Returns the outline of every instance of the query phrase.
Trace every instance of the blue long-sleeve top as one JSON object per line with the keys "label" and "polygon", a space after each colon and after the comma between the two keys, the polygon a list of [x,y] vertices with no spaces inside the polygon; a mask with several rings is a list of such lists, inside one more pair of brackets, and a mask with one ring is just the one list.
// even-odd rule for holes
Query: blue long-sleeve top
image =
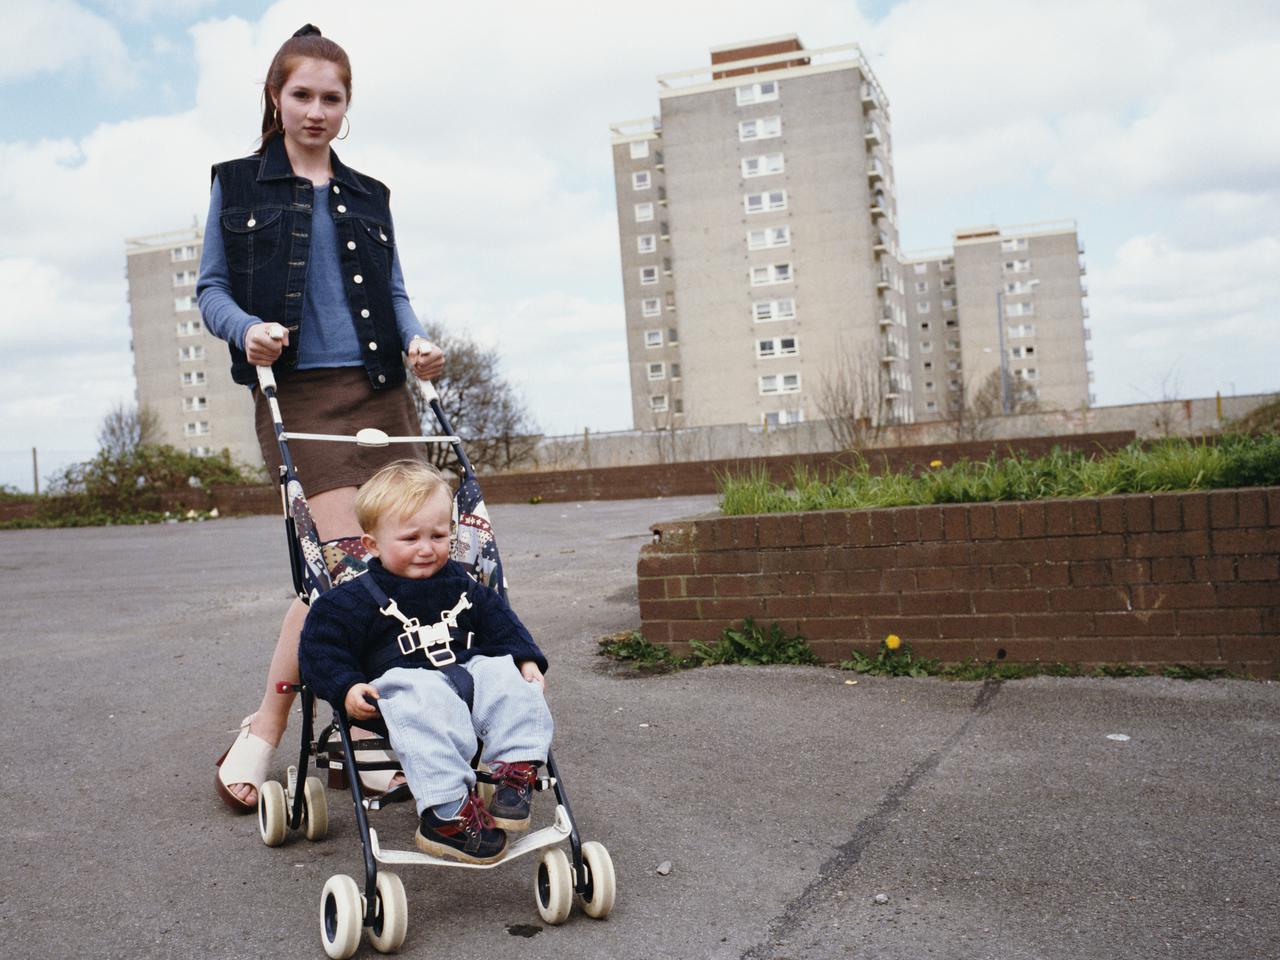
{"label": "blue long-sleeve top", "polygon": [[[342,279],[336,230],[327,200],[328,183],[316,186],[311,219],[311,251],[307,271],[297,369],[363,365],[363,361]],[[214,335],[243,349],[245,335],[251,324],[273,320],[248,314],[233,299],[221,225],[222,194],[220,182],[213,180],[197,289],[198,303],[205,325]],[[427,336],[409,301],[397,250],[393,250],[391,293],[402,349],[406,349],[414,336]]]}
{"label": "blue long-sleeve top", "polygon": [[[387,647],[398,654],[396,637],[405,630],[401,620],[381,614],[372,593],[357,578],[330,589],[313,601],[302,631],[298,657],[303,679],[321,699],[340,706],[353,683],[374,681],[377,675],[395,667],[434,668],[421,650],[386,661]],[[476,655],[499,657],[511,654],[516,664],[533,660],[544,673],[549,669],[546,659],[523,624],[496,591],[473,580],[459,563],[451,560],[434,575],[425,579],[402,578],[386,571],[377,558],[369,558],[367,572],[405,616],[417,618],[422,625],[440,623],[442,611],[452,610],[464,592],[473,606],[458,615],[456,628],[451,630],[451,647],[460,665]]]}

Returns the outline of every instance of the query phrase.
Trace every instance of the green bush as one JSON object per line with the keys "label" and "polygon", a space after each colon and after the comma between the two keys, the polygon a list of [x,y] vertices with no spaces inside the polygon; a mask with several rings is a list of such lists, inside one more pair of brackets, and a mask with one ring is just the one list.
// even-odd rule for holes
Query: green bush
{"label": "green bush", "polygon": [[693,660],[703,666],[726,664],[760,665],[771,664],[810,665],[821,663],[802,636],[788,636],[776,622],[765,632],[750,618],[746,618],[741,629],[725,628],[719,641],[709,644],[703,641],[692,641]]}

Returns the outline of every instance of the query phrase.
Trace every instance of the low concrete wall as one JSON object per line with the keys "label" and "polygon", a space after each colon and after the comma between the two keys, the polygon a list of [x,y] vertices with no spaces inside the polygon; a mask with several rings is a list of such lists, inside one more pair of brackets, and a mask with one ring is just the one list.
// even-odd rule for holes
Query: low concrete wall
{"label": "low concrete wall", "polygon": [[646,638],[684,655],[692,639],[715,640],[722,630],[749,617],[803,635],[826,662],[847,659],[852,648],[872,653],[888,633],[900,634],[922,656],[950,661],[1003,659],[1025,662],[1200,664],[1271,677],[1280,668],[1280,487],[1083,499],[706,518],[655,524],[655,543],[643,547],[637,568],[642,630]]}
{"label": "low concrete wall", "polygon": [[[842,447],[825,421],[818,420],[766,431],[763,427],[731,424],[652,431],[622,431],[539,438],[528,465],[522,471],[560,471],[749,457],[754,458],[837,451]],[[1143,439],[1170,436],[1201,436],[1219,431],[1224,422],[1240,418],[1275,397],[1274,393],[1220,398],[1213,397],[1002,416],[967,425],[964,437],[958,436],[956,423],[935,421],[886,428],[870,445],[885,448],[940,445],[965,440],[1004,440],[1034,436],[1066,437],[1111,432],[1130,432]]]}

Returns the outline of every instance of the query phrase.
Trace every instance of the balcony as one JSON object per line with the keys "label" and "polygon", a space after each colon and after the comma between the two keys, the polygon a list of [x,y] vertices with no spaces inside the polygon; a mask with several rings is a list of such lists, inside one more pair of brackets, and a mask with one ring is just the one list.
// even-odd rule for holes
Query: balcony
{"label": "balcony", "polygon": [[1087,297],[1089,293],[1087,283],[1082,281],[1080,287],[1080,292],[1082,297]]}
{"label": "balcony", "polygon": [[880,105],[874,88],[869,83],[863,83],[861,91],[861,103],[865,111],[866,110],[878,109]]}
{"label": "balcony", "polygon": [[953,279],[942,278],[940,282],[940,289],[946,291],[955,289],[956,285],[956,281]]}
{"label": "balcony", "polygon": [[1090,315],[1088,305],[1082,305],[1082,314],[1084,319],[1088,319]]}
{"label": "balcony", "polygon": [[655,151],[654,155],[655,169],[659,171],[664,171],[665,169],[664,157],[662,151]]}
{"label": "balcony", "polygon": [[876,288],[878,292],[883,292],[888,290],[891,286],[891,276],[886,272],[882,272],[876,282]]}
{"label": "balcony", "polygon": [[1084,261],[1080,259],[1079,264],[1079,271],[1081,276],[1086,275],[1087,271],[1086,265]]}
{"label": "balcony", "polygon": [[1087,342],[1091,340],[1091,329],[1088,327],[1084,327],[1084,338]]}
{"label": "balcony", "polygon": [[877,158],[868,163],[866,172],[870,182],[883,181],[884,177],[884,173],[883,166]]}
{"label": "balcony", "polygon": [[880,128],[878,124],[873,121],[866,124],[864,140],[868,146],[872,146],[881,144],[882,140]]}
{"label": "balcony", "polygon": [[877,255],[889,252],[890,246],[888,235],[884,233],[880,233],[876,239],[872,249]]}
{"label": "balcony", "polygon": [[879,321],[879,325],[883,328],[891,327],[897,323],[896,319],[892,309],[886,306],[882,311]]}
{"label": "balcony", "polygon": [[658,203],[661,205],[666,206],[668,202],[665,187],[660,186],[658,189]]}

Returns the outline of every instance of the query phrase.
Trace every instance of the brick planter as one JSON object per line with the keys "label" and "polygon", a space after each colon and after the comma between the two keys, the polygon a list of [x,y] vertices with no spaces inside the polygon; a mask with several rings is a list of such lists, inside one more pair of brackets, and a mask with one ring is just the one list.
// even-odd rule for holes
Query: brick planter
{"label": "brick planter", "polygon": [[805,636],[824,661],[845,660],[853,647],[870,653],[890,631],[911,642],[914,652],[932,658],[1084,663],[1203,664],[1270,677],[1280,668],[1280,487],[1102,498],[705,518],[655,524],[655,542],[643,548],[637,568],[642,630],[646,639],[685,654],[691,639],[712,640],[748,616]]}

